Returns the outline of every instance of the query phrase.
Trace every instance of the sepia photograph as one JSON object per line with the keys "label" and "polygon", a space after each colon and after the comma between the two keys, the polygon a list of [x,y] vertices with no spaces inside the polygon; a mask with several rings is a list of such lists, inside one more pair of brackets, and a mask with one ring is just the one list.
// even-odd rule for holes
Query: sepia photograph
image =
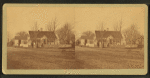
{"label": "sepia photograph", "polygon": [[91,7],[93,8],[79,8],[75,9],[79,11],[76,12],[76,16],[77,14],[76,20],[80,23],[76,24],[78,37],[76,41],[75,53],[78,60],[82,61],[81,65],[82,66],[78,68],[89,69],[143,69],[144,67],[144,16],[144,8],[142,7],[113,7],[95,8]]}
{"label": "sepia photograph", "polygon": [[74,16],[72,16],[74,9],[70,8],[56,8],[52,7],[52,8],[47,7],[49,8],[38,7],[40,8],[34,7],[10,7],[8,8],[7,9],[7,17],[8,22],[7,27],[7,40],[8,38],[7,47],[7,68],[10,69],[70,69],[74,66],[75,66],[74,62],[75,56],[75,35],[73,30],[74,28]]}
{"label": "sepia photograph", "polygon": [[122,4],[118,5],[100,4],[85,4],[83,5],[77,4],[24,4],[5,4],[3,7],[3,44],[2,67],[3,73],[8,74],[123,74],[147,74],[147,62],[148,58],[147,54],[147,50],[148,42],[147,44],[148,36],[147,38],[148,32],[148,10],[146,5],[142,4],[127,4],[129,5]]}

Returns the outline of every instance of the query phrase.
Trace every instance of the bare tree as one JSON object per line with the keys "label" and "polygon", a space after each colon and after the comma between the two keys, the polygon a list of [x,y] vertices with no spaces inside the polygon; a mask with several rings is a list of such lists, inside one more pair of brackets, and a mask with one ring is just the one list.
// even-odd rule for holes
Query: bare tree
{"label": "bare tree", "polygon": [[119,30],[121,33],[122,26],[122,17],[119,23]]}
{"label": "bare tree", "polygon": [[123,34],[127,43],[131,44],[135,44],[137,38],[141,36],[139,32],[138,30],[137,32],[137,26],[134,24],[133,23],[130,27],[123,31]]}
{"label": "bare tree", "polygon": [[104,29],[104,25],[102,21],[101,25],[98,25],[97,28],[98,30],[103,31]]}
{"label": "bare tree", "polygon": [[57,21],[56,16],[53,22],[53,28],[54,26],[53,31],[55,32],[56,29],[58,25],[57,26]]}
{"label": "bare tree", "polygon": [[57,18],[55,17],[53,21],[52,19],[52,21],[48,23],[47,27],[46,27],[48,31],[54,31],[55,32],[58,25]]}
{"label": "bare tree", "polygon": [[120,29],[119,25],[118,27],[118,22],[116,25],[115,23],[113,27],[114,31],[119,31]]}
{"label": "bare tree", "polygon": [[11,39],[12,37],[9,31],[7,31],[7,46],[13,46],[14,42],[13,43],[13,39]]}
{"label": "bare tree", "polygon": [[74,43],[75,39],[75,35],[73,31],[73,27],[74,28],[71,24],[67,23],[64,25],[64,26],[57,31],[60,41],[60,42],[64,43],[68,43],[67,44],[71,41],[73,41]]}
{"label": "bare tree", "polygon": [[10,34],[8,30],[7,33],[7,44],[10,40]]}
{"label": "bare tree", "polygon": [[94,33],[90,31],[85,31],[87,32],[83,32],[82,35],[89,37],[94,37]]}
{"label": "bare tree", "polygon": [[37,20],[32,27],[33,32],[34,31],[38,31],[39,27],[38,28]]}
{"label": "bare tree", "polygon": [[121,33],[122,27],[122,17],[120,21],[119,22],[119,23],[114,24],[113,28],[115,32],[116,31],[120,31]]}
{"label": "bare tree", "polygon": [[47,27],[46,27],[48,31],[53,31],[52,22],[48,22]]}
{"label": "bare tree", "polygon": [[22,37],[26,37],[30,35],[27,33],[28,32],[23,31],[19,32],[15,35]]}

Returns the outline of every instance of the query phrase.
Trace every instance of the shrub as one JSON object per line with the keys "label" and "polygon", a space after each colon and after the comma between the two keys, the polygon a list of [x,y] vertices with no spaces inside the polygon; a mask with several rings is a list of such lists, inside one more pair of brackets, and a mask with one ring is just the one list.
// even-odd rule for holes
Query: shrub
{"label": "shrub", "polygon": [[7,43],[7,46],[13,46],[15,44],[13,43],[15,42],[11,41]]}

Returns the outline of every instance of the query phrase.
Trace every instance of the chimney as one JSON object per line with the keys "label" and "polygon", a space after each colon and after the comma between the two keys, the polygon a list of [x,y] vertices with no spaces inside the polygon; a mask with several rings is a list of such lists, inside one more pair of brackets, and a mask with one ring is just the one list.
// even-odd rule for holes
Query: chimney
{"label": "chimney", "polygon": [[109,31],[109,28],[107,28],[107,31]]}
{"label": "chimney", "polygon": [[41,28],[40,31],[43,31],[43,28]]}

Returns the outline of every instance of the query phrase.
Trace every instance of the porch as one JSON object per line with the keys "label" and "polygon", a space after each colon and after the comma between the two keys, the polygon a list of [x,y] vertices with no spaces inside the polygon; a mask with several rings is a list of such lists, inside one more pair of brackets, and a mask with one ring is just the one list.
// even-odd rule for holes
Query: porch
{"label": "porch", "polygon": [[45,47],[52,47],[57,44],[54,42],[57,40],[47,39],[42,39],[40,38],[36,40],[33,40],[31,44],[32,46],[32,47],[36,48]]}
{"label": "porch", "polygon": [[108,47],[114,47],[120,45],[121,45],[121,39],[114,39],[102,38],[104,39],[99,39],[97,42],[97,46],[101,48]]}

